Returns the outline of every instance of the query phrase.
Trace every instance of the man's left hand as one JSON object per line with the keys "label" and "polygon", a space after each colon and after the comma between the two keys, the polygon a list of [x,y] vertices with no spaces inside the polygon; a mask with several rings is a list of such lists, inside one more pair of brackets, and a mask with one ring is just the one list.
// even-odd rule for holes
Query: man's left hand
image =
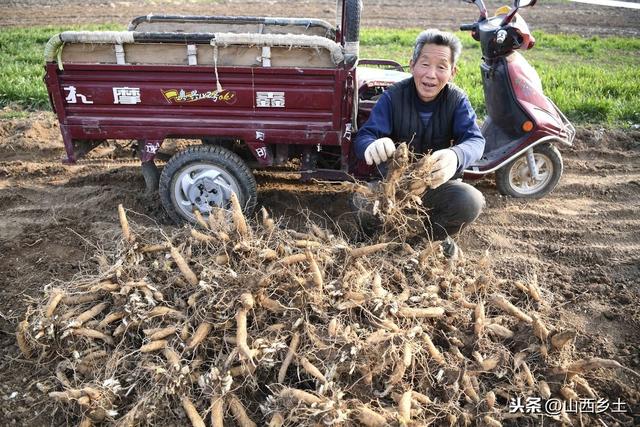
{"label": "man's left hand", "polygon": [[458,158],[456,153],[450,149],[443,149],[434,152],[431,156],[432,169],[431,174],[431,188],[434,189],[451,179],[454,175],[458,166]]}

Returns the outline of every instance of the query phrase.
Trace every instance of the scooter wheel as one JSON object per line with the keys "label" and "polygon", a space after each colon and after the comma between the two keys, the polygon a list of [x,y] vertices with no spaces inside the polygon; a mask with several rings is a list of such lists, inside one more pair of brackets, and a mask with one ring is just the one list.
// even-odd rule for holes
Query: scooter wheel
{"label": "scooter wheel", "polygon": [[246,216],[252,213],[255,207],[257,199],[256,181],[250,169],[238,155],[220,146],[197,146],[188,148],[174,155],[165,166],[160,176],[159,191],[162,205],[175,223],[193,222],[197,221],[193,212],[196,208],[205,218],[214,207],[229,209],[231,194],[235,192]]}
{"label": "scooter wheel", "polygon": [[560,153],[555,146],[548,144],[540,144],[533,148],[533,156],[538,169],[538,177],[533,179],[528,163],[526,154],[514,160],[496,172],[496,185],[501,194],[519,198],[541,198],[553,191],[557,185],[563,172],[563,161]]}

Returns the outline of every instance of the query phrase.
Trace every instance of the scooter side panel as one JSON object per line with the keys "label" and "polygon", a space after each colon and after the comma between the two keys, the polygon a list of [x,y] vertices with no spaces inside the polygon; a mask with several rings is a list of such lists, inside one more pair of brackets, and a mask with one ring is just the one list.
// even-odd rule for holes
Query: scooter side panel
{"label": "scooter side panel", "polygon": [[513,140],[521,137],[526,133],[522,128],[522,124],[526,121],[530,119],[526,113],[518,103],[509,78],[507,62],[502,58],[490,65],[483,63],[481,67],[483,82],[485,101],[488,115],[494,126],[498,127],[502,131],[503,137],[494,139],[491,135],[485,135],[486,143],[485,152],[492,151]]}
{"label": "scooter side panel", "polygon": [[546,134],[562,134],[564,128],[562,120],[551,103],[544,94],[539,76],[535,70],[520,53],[514,52],[508,59],[507,64],[508,68],[508,72],[511,77],[513,91],[521,106],[534,121],[534,127],[537,133]]}

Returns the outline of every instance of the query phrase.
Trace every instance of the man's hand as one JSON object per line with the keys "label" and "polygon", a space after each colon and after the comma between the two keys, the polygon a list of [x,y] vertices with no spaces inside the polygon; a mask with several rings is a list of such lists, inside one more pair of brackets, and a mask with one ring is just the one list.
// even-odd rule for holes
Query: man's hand
{"label": "man's hand", "polygon": [[432,167],[431,176],[431,188],[434,189],[451,179],[454,175],[458,166],[458,158],[456,153],[450,149],[443,149],[434,152],[431,156]]}
{"label": "man's hand", "polygon": [[364,155],[367,165],[373,165],[374,163],[377,165],[386,161],[392,156],[396,149],[394,142],[388,137],[383,137],[385,138],[380,138],[372,142],[366,149]]}

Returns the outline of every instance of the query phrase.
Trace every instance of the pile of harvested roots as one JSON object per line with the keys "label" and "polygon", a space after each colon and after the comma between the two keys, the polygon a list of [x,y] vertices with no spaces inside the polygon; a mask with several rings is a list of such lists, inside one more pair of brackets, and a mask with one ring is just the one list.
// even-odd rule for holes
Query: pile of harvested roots
{"label": "pile of harvested roots", "polygon": [[[526,282],[511,282],[495,278],[486,259],[474,261],[445,259],[439,245],[424,240],[411,244],[398,240],[357,247],[313,224],[301,232],[282,228],[263,210],[259,221],[247,223],[234,196],[230,212],[218,210],[206,220],[198,216],[198,227],[182,229],[167,237],[161,230],[130,226],[123,208],[119,207],[123,238],[114,252],[99,254],[100,270],[65,285],[47,289],[42,304],[30,307],[16,334],[22,353],[51,367],[52,377],[41,381],[42,389],[79,425],[191,425],[195,426],[314,425],[499,425],[506,420],[533,415],[508,410],[508,400],[523,395],[576,400],[580,396],[597,396],[583,374],[593,369],[620,367],[615,361],[596,359],[573,361],[571,355],[574,331],[555,329],[549,295],[533,278]],[[562,412],[556,418],[567,422],[572,415]]]}

